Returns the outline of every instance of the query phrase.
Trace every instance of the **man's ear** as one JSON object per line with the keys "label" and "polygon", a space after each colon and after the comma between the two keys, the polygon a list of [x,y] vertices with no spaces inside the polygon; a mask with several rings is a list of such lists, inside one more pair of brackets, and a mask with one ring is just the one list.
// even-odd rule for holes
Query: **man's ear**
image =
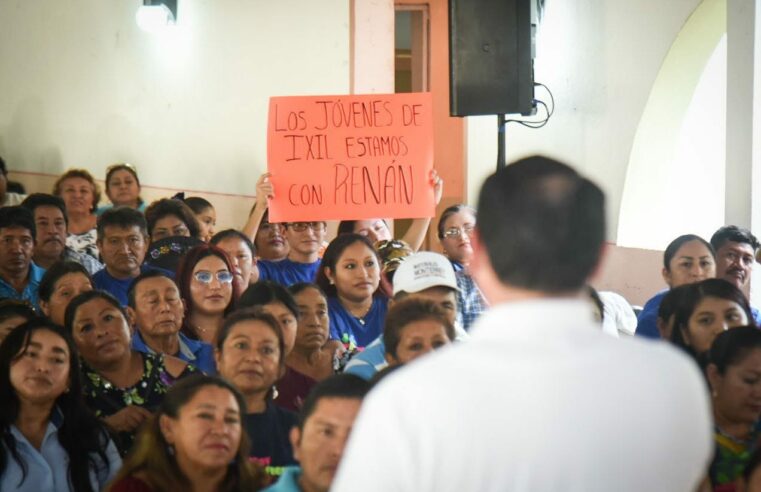
{"label": "man's ear", "polygon": [[134,333],[138,330],[135,324],[136,318],[136,313],[134,309],[129,306],[127,306],[125,311],[126,313],[126,320],[130,328],[132,333]]}

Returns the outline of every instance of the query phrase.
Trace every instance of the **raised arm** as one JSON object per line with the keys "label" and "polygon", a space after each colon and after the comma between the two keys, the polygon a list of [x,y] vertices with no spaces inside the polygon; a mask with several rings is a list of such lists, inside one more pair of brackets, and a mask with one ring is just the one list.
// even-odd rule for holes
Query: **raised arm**
{"label": "raised arm", "polygon": [[[248,236],[252,243],[255,243],[257,233],[265,213],[268,208],[268,200],[274,197],[274,188],[270,180],[271,173],[263,173],[256,182],[256,202],[247,221],[242,230],[242,232]],[[260,273],[255,257],[250,278],[250,284],[259,280]]]}
{"label": "raised arm", "polygon": [[263,217],[268,207],[268,199],[274,197],[274,190],[272,184],[269,179],[271,173],[263,173],[256,182],[256,199],[255,204],[245,224],[241,230],[254,244],[257,233]]}
{"label": "raised arm", "polygon": [[[417,218],[412,221],[409,228],[402,239],[411,247],[414,252],[418,251],[422,245],[432,218]],[[430,182],[434,189],[434,197],[436,206],[440,203],[443,192],[443,179],[439,177],[437,172],[434,168],[430,174]]]}

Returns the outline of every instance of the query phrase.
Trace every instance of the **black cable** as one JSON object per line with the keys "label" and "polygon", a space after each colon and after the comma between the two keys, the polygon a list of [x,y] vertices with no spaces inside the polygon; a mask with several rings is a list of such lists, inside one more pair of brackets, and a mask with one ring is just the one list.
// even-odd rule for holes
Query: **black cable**
{"label": "black cable", "polygon": [[533,103],[537,108],[541,105],[544,109],[545,115],[543,119],[537,120],[507,119],[504,124],[505,126],[509,123],[518,123],[528,128],[537,129],[541,128],[547,124],[550,118],[554,114],[555,106],[555,102],[554,97],[550,89],[544,84],[536,82],[534,84],[535,87],[542,87],[548,94],[550,98],[551,106],[550,108],[544,101],[534,98]]}

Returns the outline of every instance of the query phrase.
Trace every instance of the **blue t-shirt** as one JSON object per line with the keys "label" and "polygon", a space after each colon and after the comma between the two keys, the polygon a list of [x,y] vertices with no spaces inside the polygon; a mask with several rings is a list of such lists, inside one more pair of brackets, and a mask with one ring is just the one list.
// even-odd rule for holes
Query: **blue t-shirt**
{"label": "blue t-shirt", "polygon": [[39,284],[46,270],[36,265],[34,262],[30,262],[29,268],[28,281],[24,289],[20,294],[14,287],[0,277],[0,299],[12,299],[22,301],[29,301],[39,313],[39,299],[38,294]]}
{"label": "blue t-shirt", "polygon": [[383,297],[374,297],[371,308],[363,318],[356,318],[344,308],[336,297],[330,297],[328,301],[330,324],[330,338],[338,340],[350,349],[354,347],[364,348],[382,334],[387,310],[387,299]]}
{"label": "blue t-shirt", "polygon": [[639,315],[635,335],[653,339],[660,339],[660,333],[657,328],[657,320],[659,307],[663,299],[669,291],[668,289],[658,293],[646,303]]}
{"label": "blue t-shirt", "polygon": [[259,271],[259,280],[270,280],[278,283],[286,287],[302,282],[314,282],[321,260],[311,263],[298,263],[287,258],[279,261],[258,260],[257,264]]}
{"label": "blue t-shirt", "polygon": [[[206,374],[216,374],[216,366],[214,356],[214,350],[211,344],[198,340],[193,340],[187,337],[183,333],[178,333],[179,337],[179,351],[175,354],[170,354],[194,366]],[[133,349],[139,352],[155,354],[155,351],[148,346],[143,339],[138,328],[133,337],[131,345]]]}
{"label": "blue t-shirt", "polygon": [[[119,279],[112,276],[108,273],[107,268],[104,268],[92,276],[94,288],[97,290],[103,290],[111,294],[120,302],[122,306],[127,306],[128,302],[128,289],[135,278]],[[149,266],[145,264],[141,266],[140,273],[148,271],[159,271],[174,279],[175,277],[174,273],[168,270]]]}
{"label": "blue t-shirt", "polygon": [[383,341],[383,337],[379,336],[362,351],[350,359],[343,372],[356,375],[366,380],[370,380],[374,375],[383,369],[388,366],[385,356],[385,345]]}

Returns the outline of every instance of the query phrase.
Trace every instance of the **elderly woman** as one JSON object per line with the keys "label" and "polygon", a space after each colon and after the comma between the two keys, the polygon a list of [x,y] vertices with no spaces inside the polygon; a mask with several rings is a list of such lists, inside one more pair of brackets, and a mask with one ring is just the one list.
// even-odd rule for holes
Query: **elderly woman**
{"label": "elderly woman", "polygon": [[442,212],[437,227],[438,238],[445,254],[455,269],[457,282],[459,290],[457,294],[458,306],[458,318],[466,332],[487,308],[487,304],[480,290],[469,273],[468,266],[473,255],[473,251],[470,239],[475,229],[476,223],[476,213],[474,209],[464,204],[458,204],[449,207]]}
{"label": "elderly woman", "polygon": [[173,383],[196,370],[179,359],[163,354],[156,355],[138,352],[131,348],[131,331],[125,310],[115,298],[103,291],[88,291],[74,298],[66,309],[65,318],[65,328],[71,333],[80,354],[83,375],[85,402],[119,437],[117,445],[124,455],[131,447],[136,431],[159,405],[168,389]]}
{"label": "elderly woman", "polygon": [[205,373],[212,374],[216,372],[212,346],[207,343],[190,339],[180,332],[184,317],[184,307],[179,290],[174,281],[164,273],[159,271],[147,271],[135,278],[128,291],[128,312],[136,328],[132,342],[133,348],[141,352],[168,354],[191,364]]}
{"label": "elderly woman", "polygon": [[97,245],[96,212],[100,198],[100,190],[92,175],[84,169],[71,169],[61,175],[54,185],[53,194],[62,198],[65,204],[68,223],[68,236],[66,240],[67,246],[78,252],[88,254],[97,260],[99,256]]}
{"label": "elderly woman", "polygon": [[242,429],[242,419],[246,411],[246,403],[236,388],[224,380],[202,375],[195,375],[178,383],[169,390],[155,415],[139,435],[134,451],[127,459],[115,480],[108,490],[114,492],[190,491],[197,490],[241,492],[260,490],[265,483],[265,476],[261,469],[248,461],[248,442]]}
{"label": "elderly woman", "polygon": [[109,166],[107,169],[105,182],[106,186],[105,192],[112,204],[98,209],[98,215],[109,208],[119,206],[126,206],[144,212],[146,205],[140,196],[141,188],[140,181],[135,167],[127,163],[120,163]]}
{"label": "elderly woman", "polygon": [[47,320],[39,318],[19,326],[0,345],[0,398],[4,402],[0,409],[0,490],[31,491],[101,491],[121,466],[121,459],[103,424],[85,407],[81,394],[80,371],[74,344],[62,328]]}

